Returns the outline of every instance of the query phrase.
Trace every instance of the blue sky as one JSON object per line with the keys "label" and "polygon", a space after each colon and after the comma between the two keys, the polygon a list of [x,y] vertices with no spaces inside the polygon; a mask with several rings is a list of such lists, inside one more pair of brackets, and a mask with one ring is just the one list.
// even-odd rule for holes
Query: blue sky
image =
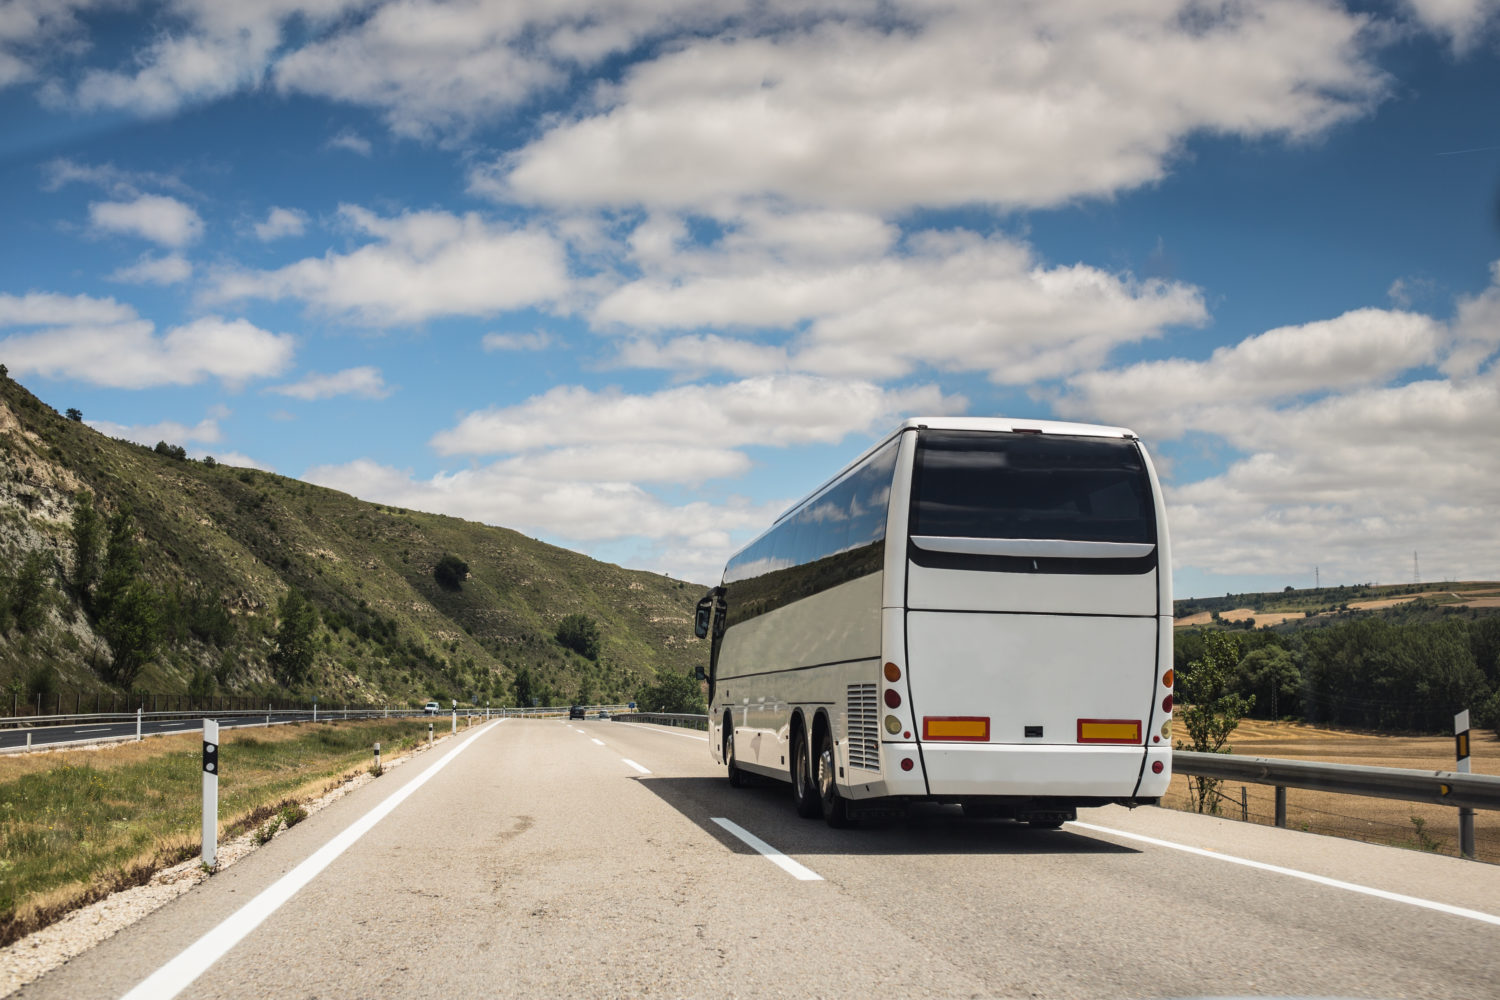
{"label": "blue sky", "polygon": [[1500,1],[1095,2],[687,0],[277,0],[236,6],[208,0],[3,0],[0,12],[0,362],[39,396],[107,433],[319,482],[366,498],[503,525],[619,563],[709,582],[732,550],[902,416],[928,412],[1050,417],[1129,425],[1148,439],[1168,485],[1178,596],[1297,585],[1409,580],[1415,550],[1425,579],[1500,578],[1494,499],[1500,472]]}

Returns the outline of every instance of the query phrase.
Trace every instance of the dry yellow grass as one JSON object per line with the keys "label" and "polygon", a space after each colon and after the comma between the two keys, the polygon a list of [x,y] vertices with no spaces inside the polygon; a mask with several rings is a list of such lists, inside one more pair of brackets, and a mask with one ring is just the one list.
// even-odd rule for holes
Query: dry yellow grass
{"label": "dry yellow grass", "polygon": [[[1453,737],[1392,735],[1315,727],[1303,724],[1244,720],[1230,741],[1236,755],[1295,759],[1424,770],[1453,770],[1455,765]],[[1422,821],[1428,846],[1440,853],[1458,855],[1458,820],[1456,808],[1297,789],[1287,789],[1287,822],[1291,828],[1367,841],[1415,848],[1424,846],[1413,817]],[[1248,801],[1249,820],[1267,825],[1274,823],[1274,791],[1271,786],[1224,782],[1219,789],[1232,800],[1222,803],[1221,815],[1239,818],[1242,787]],[[1500,864],[1500,811],[1475,812],[1476,857],[1481,860]],[[1473,731],[1471,766],[1474,773],[1500,774],[1500,742],[1491,731]],[[1162,805],[1190,809],[1186,776],[1175,775]]]}

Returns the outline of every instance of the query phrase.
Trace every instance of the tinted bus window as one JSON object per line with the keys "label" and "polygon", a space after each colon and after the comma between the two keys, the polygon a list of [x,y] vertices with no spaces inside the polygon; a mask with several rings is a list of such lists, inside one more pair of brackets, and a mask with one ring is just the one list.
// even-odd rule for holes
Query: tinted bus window
{"label": "tinted bus window", "polygon": [[1139,448],[1133,440],[1036,434],[930,431],[920,434],[913,485],[910,534],[915,535],[1009,539],[1041,539],[1149,543],[1156,542],[1154,507],[1149,478]]}

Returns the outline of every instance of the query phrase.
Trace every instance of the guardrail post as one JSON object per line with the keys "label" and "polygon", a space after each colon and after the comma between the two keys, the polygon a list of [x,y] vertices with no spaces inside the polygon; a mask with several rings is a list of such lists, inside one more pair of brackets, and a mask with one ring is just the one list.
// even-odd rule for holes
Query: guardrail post
{"label": "guardrail post", "polygon": [[214,720],[205,719],[203,723],[203,753],[202,760],[203,782],[202,845],[202,864],[211,871],[216,865],[218,794],[218,772],[219,726]]}
{"label": "guardrail post", "polygon": [[142,737],[142,718],[143,706],[138,706],[136,716],[136,741],[141,741]]}
{"label": "guardrail post", "polygon": [[[1454,721],[1455,729],[1456,773],[1471,773],[1469,710],[1466,709],[1456,715]],[[1475,856],[1474,826],[1473,809],[1468,807],[1459,807],[1459,831],[1460,853],[1462,857],[1473,860]]]}
{"label": "guardrail post", "polygon": [[1285,828],[1287,824],[1286,812],[1287,802],[1286,787],[1278,785],[1275,789],[1275,823],[1277,827]]}

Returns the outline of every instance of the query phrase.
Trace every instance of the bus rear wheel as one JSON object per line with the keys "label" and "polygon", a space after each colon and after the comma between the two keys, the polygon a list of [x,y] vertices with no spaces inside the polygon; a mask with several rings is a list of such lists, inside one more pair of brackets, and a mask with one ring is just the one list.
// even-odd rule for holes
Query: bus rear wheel
{"label": "bus rear wheel", "polygon": [[793,765],[793,791],[797,814],[804,818],[816,818],[822,815],[822,805],[815,787],[805,733],[799,731],[794,738],[792,751]]}
{"label": "bus rear wheel", "polygon": [[823,817],[830,827],[841,828],[851,825],[846,800],[839,795],[836,783],[836,769],[833,742],[829,733],[825,731],[822,738],[817,764],[817,778],[821,810]]}
{"label": "bus rear wheel", "polygon": [[731,787],[738,788],[744,787],[747,783],[745,772],[738,768],[735,750],[735,733],[730,719],[726,716],[725,725],[725,737],[724,756],[727,764],[728,780]]}

